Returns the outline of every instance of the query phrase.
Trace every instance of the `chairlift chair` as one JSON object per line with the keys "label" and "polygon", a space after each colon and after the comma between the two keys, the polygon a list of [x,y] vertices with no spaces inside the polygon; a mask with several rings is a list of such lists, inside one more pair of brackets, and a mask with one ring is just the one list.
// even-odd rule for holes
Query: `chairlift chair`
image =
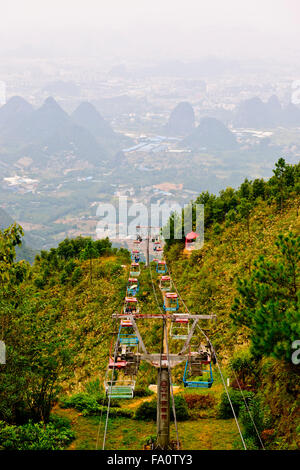
{"label": "chairlift chair", "polygon": [[176,312],[179,308],[178,296],[177,293],[167,292],[166,292],[164,296],[164,302],[163,307],[166,312]]}
{"label": "chairlift chair", "polygon": [[158,260],[156,268],[156,272],[160,274],[165,274],[167,273],[167,269],[166,262],[163,260]]}
{"label": "chairlift chair", "polygon": [[124,370],[124,375],[115,377],[117,376],[112,369],[108,369],[105,379],[104,384],[105,389],[107,397],[111,397],[113,399],[130,399],[134,397],[135,379],[132,377],[128,377]]}
{"label": "chairlift chair", "polygon": [[171,338],[178,340],[185,340],[188,338],[189,332],[189,323],[188,314],[174,314],[173,317],[170,330],[170,334]]}
{"label": "chairlift chair", "polygon": [[129,319],[121,319],[120,325],[121,327],[121,331],[124,328],[131,328],[133,325],[131,320]]}
{"label": "chairlift chair", "polygon": [[138,314],[139,312],[138,306],[138,302],[136,298],[134,297],[125,297],[124,312],[124,314]]}
{"label": "chairlift chair", "polygon": [[134,297],[139,291],[139,283],[137,278],[130,278],[128,279],[127,290],[127,294],[128,296],[132,296]]}
{"label": "chairlift chair", "polygon": [[140,251],[136,249],[133,249],[131,253],[131,260],[137,263],[140,261]]}
{"label": "chairlift chair", "polygon": [[183,379],[184,387],[195,388],[210,388],[213,384],[212,360],[211,351],[206,347],[201,347],[200,351],[195,354],[191,354],[186,363]]}
{"label": "chairlift chair", "polygon": [[131,320],[122,320],[121,323],[121,327],[119,337],[119,341],[121,349],[124,348],[126,349],[127,346],[136,346],[140,343],[139,342],[138,338],[132,329],[133,325]]}
{"label": "chairlift chair", "polygon": [[167,292],[171,290],[172,283],[171,281],[171,277],[167,275],[163,275],[165,276],[161,276],[159,284],[159,286],[162,292]]}
{"label": "chairlift chair", "polygon": [[135,262],[132,262],[130,268],[130,276],[134,278],[138,277],[140,274],[140,267],[139,263]]}

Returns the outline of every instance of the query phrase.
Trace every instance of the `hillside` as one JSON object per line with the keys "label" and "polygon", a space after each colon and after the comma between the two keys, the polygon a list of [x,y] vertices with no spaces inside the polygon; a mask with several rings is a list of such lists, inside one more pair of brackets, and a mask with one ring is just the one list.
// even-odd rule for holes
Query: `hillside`
{"label": "hillside", "polygon": [[82,127],[89,131],[101,146],[110,154],[116,152],[124,147],[133,145],[133,141],[129,138],[121,135],[114,132],[110,124],[106,121],[92,104],[88,102],[83,102],[74,111],[71,116],[72,119],[77,125]]}
{"label": "hillside", "polygon": [[[284,169],[277,164],[274,177],[265,186],[265,197],[262,191],[257,199],[253,199],[253,190],[258,188],[254,182],[245,181],[236,193],[230,188],[209,200],[209,194],[204,194],[196,201],[201,202],[206,199],[206,220],[205,241],[203,248],[187,257],[180,242],[170,244],[167,251],[167,260],[178,288],[191,312],[212,313],[217,314],[217,321],[210,331],[209,336],[223,363],[229,366],[233,388],[238,389],[237,376],[242,388],[255,393],[257,420],[260,424],[265,445],[272,449],[282,449],[299,448],[299,409],[300,383],[299,366],[292,363],[292,342],[298,338],[300,333],[299,288],[299,240],[300,230],[298,178],[281,181],[282,200],[275,187],[276,197],[272,199],[272,190],[267,197],[268,185],[272,187],[278,177],[283,178],[284,172],[292,171],[290,166]],[[291,188],[285,185],[290,180]]]}
{"label": "hillside", "polygon": [[[230,391],[249,449],[258,449],[260,445],[245,411],[237,382],[244,391],[265,447],[269,449],[295,449],[299,447],[299,370],[284,354],[290,347],[285,336],[292,340],[299,332],[299,309],[293,310],[293,272],[296,287],[299,280],[299,270],[290,271],[291,261],[299,255],[293,248],[293,241],[299,233],[300,224],[298,208],[298,167],[289,167],[279,160],[273,179],[266,183],[261,180],[245,181],[237,191],[227,187],[218,197],[206,193],[199,196],[198,203],[206,199],[205,247],[187,257],[180,242],[171,240],[165,245],[165,255],[174,280],[191,313],[215,313],[218,321],[203,326],[214,346],[224,375],[230,379]],[[80,237],[73,240],[65,240],[55,249],[40,252],[33,267],[10,264],[5,265],[0,257],[0,274],[7,271],[8,277],[5,295],[0,291],[2,334],[12,361],[1,367],[0,419],[7,423],[6,434],[12,425],[25,426],[29,418],[49,424],[59,417],[72,420],[72,429],[76,434],[73,443],[64,440],[61,446],[73,449],[95,449],[101,411],[106,413],[107,400],[103,393],[103,383],[109,355],[116,337],[117,324],[111,315],[122,308],[129,271],[129,253],[122,249],[113,249],[107,239],[94,242]],[[240,449],[241,445],[217,367],[213,370],[215,381],[211,390],[184,389],[182,385],[183,364],[172,370],[179,424],[179,437],[184,449]],[[120,400],[112,405],[107,444],[108,449],[139,449],[155,431],[156,396],[147,387],[156,383],[156,369],[142,361],[137,378],[135,398],[131,401]],[[162,300],[158,285],[159,276],[153,262],[151,270],[143,268],[139,279],[141,288],[137,296],[143,313],[157,313]],[[162,327],[156,320],[145,319],[138,324],[147,348],[151,351],[159,350]],[[270,273],[274,273],[271,294],[262,307],[270,310],[255,310],[255,298],[250,289],[259,288],[255,293],[258,300],[260,285],[266,293]],[[0,422],[0,447],[8,444]],[[272,316],[278,303],[280,310],[276,323]],[[279,243],[278,234],[283,234],[288,238]],[[264,268],[262,255],[266,257],[269,268]],[[172,423],[170,437],[175,438],[175,429]],[[177,350],[177,341],[171,346]]]}
{"label": "hillside", "polygon": [[0,108],[0,129],[1,159],[6,162],[12,163],[25,156],[33,161],[29,164],[44,168],[56,156],[60,165],[64,165],[71,159],[78,159],[98,165],[113,155],[123,147],[132,143],[130,139],[114,132],[110,126],[90,103],[81,103],[71,116],[61,108],[54,98],[48,97],[38,109],[34,109],[30,104],[20,97],[12,97],[7,103]]}
{"label": "hillside", "polygon": [[190,103],[186,102],[181,102],[173,109],[171,113],[168,121],[163,130],[164,133],[171,136],[184,136],[188,135],[193,131],[195,124],[195,117],[193,108]]}
{"label": "hillside", "polygon": [[182,144],[194,150],[208,149],[209,150],[231,150],[237,148],[238,145],[234,135],[222,122],[214,118],[207,117],[203,117],[200,122],[198,126],[195,130],[182,141]]}
{"label": "hillside", "polygon": [[277,126],[282,126],[286,127],[293,126],[299,126],[300,122],[300,109],[295,104],[291,103],[284,107],[282,107],[276,95],[272,95],[267,102],[263,102],[260,98],[256,97],[242,101],[239,105],[235,114],[233,121],[234,126],[248,128],[273,128]]}

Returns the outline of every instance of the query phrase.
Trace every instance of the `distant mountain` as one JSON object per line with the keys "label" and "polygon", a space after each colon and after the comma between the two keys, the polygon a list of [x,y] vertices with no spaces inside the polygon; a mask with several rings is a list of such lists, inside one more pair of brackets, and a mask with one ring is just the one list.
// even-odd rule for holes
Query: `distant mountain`
{"label": "distant mountain", "polygon": [[[22,245],[16,249],[16,258],[18,261],[23,259],[31,263],[34,261],[35,256],[37,252],[29,246],[29,242],[32,241],[34,247],[34,238],[29,235],[25,235],[23,239]],[[4,230],[14,223],[13,217],[9,216],[0,206],[0,230]]]}
{"label": "distant mountain", "polygon": [[109,138],[114,138],[115,134],[109,123],[103,118],[97,110],[91,103],[87,102],[83,102],[78,106],[72,114],[71,117],[75,123],[79,125],[88,129],[94,136],[94,137],[102,139],[106,137]]}
{"label": "distant mountain", "polygon": [[96,140],[94,136],[85,128],[77,125],[71,118],[58,104],[52,97],[48,97],[40,108],[31,112],[27,118],[18,123],[11,126],[2,143],[3,147],[10,150],[17,159],[25,155],[30,157],[39,165],[44,165],[53,154],[59,154],[63,152],[70,151],[77,157],[97,164],[105,158],[105,150]]}
{"label": "distant mountain", "polygon": [[190,103],[186,102],[181,102],[175,107],[171,113],[169,120],[165,127],[163,132],[168,135],[175,136],[185,136],[191,133],[195,126],[195,119],[194,112],[193,108]]}
{"label": "distant mountain", "polygon": [[282,111],[282,115],[281,124],[284,125],[293,127],[294,126],[300,126],[300,111],[299,107],[298,107],[292,103],[289,103],[286,108],[285,107]]}
{"label": "distant mountain", "polygon": [[27,143],[34,143],[43,142],[57,131],[70,124],[70,118],[67,113],[63,110],[53,98],[49,97],[45,101],[41,107],[36,110],[24,121],[16,128],[13,131],[17,133],[16,137],[22,144]]}
{"label": "distant mountain", "polygon": [[234,125],[237,127],[247,128],[248,127],[253,128],[268,127],[269,123],[269,113],[267,112],[267,108],[260,98],[256,97],[251,99],[243,101],[239,106],[234,121]]}
{"label": "distant mountain", "polygon": [[95,106],[88,102],[82,102],[75,110],[72,114],[71,117],[74,122],[88,130],[96,139],[101,146],[108,152],[113,154],[118,151],[124,146],[133,145],[133,141],[129,138],[115,132],[113,130],[109,123],[104,119],[98,111]]}
{"label": "distant mountain", "polygon": [[121,150],[122,151],[118,151],[110,160],[111,165],[115,168],[119,168],[128,164],[128,160],[124,152]]}
{"label": "distant mountain", "polygon": [[0,138],[8,132],[10,128],[18,126],[22,122],[30,116],[33,111],[33,106],[21,97],[15,96],[6,101],[8,102],[0,108]]}
{"label": "distant mountain", "polygon": [[297,106],[290,104],[285,108],[282,107],[276,95],[272,95],[267,102],[263,102],[260,98],[256,97],[243,101],[239,106],[233,121],[234,126],[244,128],[270,128],[278,126],[286,126],[288,127],[300,125],[300,110]]}
{"label": "distant mountain", "polygon": [[95,164],[110,160],[120,149],[132,146],[134,142],[129,138],[113,131],[109,123],[105,121],[94,106],[87,102],[80,104],[70,117],[52,97],[47,98],[41,107],[35,110],[23,98],[15,97],[0,109],[0,139],[2,159],[8,163],[14,162],[24,156],[32,158],[34,166],[45,166],[51,157],[60,158],[63,165],[65,155],[70,153],[73,157]]}
{"label": "distant mountain", "polygon": [[0,230],[2,230],[6,228],[10,225],[14,223],[13,219],[0,207]]}
{"label": "distant mountain", "polygon": [[214,118],[209,117],[205,117],[200,120],[199,126],[188,136],[182,141],[182,145],[186,146],[192,149],[197,151],[202,149],[213,150],[231,150],[236,149],[238,145],[234,135],[223,123]]}
{"label": "distant mountain", "polygon": [[92,134],[86,129],[71,122],[70,122],[58,129],[51,135],[43,141],[42,145],[44,152],[49,156],[55,154],[62,154],[66,152],[72,152],[77,157],[95,164],[99,163],[106,158],[106,151],[96,140]]}

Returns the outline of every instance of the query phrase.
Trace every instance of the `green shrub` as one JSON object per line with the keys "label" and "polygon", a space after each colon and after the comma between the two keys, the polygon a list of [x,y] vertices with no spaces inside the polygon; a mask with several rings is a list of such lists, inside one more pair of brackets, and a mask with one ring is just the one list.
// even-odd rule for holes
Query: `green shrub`
{"label": "green shrub", "polygon": [[[102,407],[107,407],[108,403],[108,398],[100,393],[96,394],[91,394],[86,392],[82,392],[73,395],[69,397],[62,397],[60,400],[60,406],[63,408],[73,408],[77,410],[82,412],[83,415],[90,415],[97,414],[101,411]],[[111,400],[111,407],[119,408],[121,406],[117,400]]]}
{"label": "green shrub", "polygon": [[80,267],[76,267],[76,268],[73,273],[71,279],[72,285],[76,285],[81,278],[82,276],[82,271]]}
{"label": "green shrub", "polygon": [[57,420],[46,425],[42,423],[34,423],[30,422],[21,426],[9,425],[2,421],[0,423],[0,449],[7,450],[61,450],[74,439],[74,432],[70,429],[70,425],[56,419]]}
{"label": "green shrub", "polygon": [[156,399],[149,402],[143,402],[136,410],[134,418],[138,420],[153,421],[157,420],[156,419],[157,411],[157,403]]}
{"label": "green shrub", "polygon": [[69,428],[71,428],[71,421],[69,418],[61,416],[55,414],[51,414],[50,416],[49,423],[52,423],[56,429]]}
{"label": "green shrub", "polygon": [[[228,419],[233,417],[233,413],[227,396],[226,392],[222,393],[218,416],[221,419]],[[241,392],[238,390],[230,390],[229,395],[236,415],[238,417],[241,407],[245,404]],[[251,392],[245,391],[243,393],[245,398],[247,401],[255,395]]]}
{"label": "green shrub", "polygon": [[[189,415],[187,403],[182,395],[175,395],[174,398],[176,417],[178,421],[183,421],[189,419]],[[170,400],[170,414],[171,420],[175,419],[173,417],[172,400]]]}
{"label": "green shrub", "polygon": [[[135,419],[139,420],[152,421],[156,421],[157,415],[157,400],[156,398],[148,402],[143,402],[137,409],[135,413]],[[178,421],[188,420],[189,416],[188,407],[186,402],[183,396],[176,395],[178,396],[174,396],[175,407],[176,417]],[[174,419],[173,414],[172,404],[172,400],[170,400],[170,419],[172,420]]]}
{"label": "green shrub", "polygon": [[60,278],[60,282],[63,286],[64,283],[65,285],[68,279],[68,275],[66,271],[64,270],[61,274]]}
{"label": "green shrub", "polygon": [[257,397],[253,397],[248,400],[248,408],[251,414],[252,420],[247,409],[244,403],[241,407],[240,412],[240,419],[243,426],[244,434],[251,444],[252,448],[259,448],[261,447],[259,439],[252,421],[253,420],[260,435],[264,429],[266,423],[264,417],[264,412],[260,402]]}
{"label": "green shrub", "polygon": [[118,277],[123,273],[123,269],[121,265],[116,263],[111,267],[111,276]]}
{"label": "green shrub", "polygon": [[103,391],[103,387],[102,386],[99,378],[94,379],[96,380],[92,380],[86,383],[84,387],[86,393],[87,393],[90,395],[94,395],[98,397],[102,397],[104,396],[103,393],[100,392]]}
{"label": "green shrub", "polygon": [[76,267],[75,261],[71,260],[69,261],[65,264],[65,270],[68,275],[71,275]]}
{"label": "green shrub", "polygon": [[[236,375],[242,389],[247,388],[252,388],[255,386],[256,382],[257,360],[256,362],[249,349],[243,349],[234,353],[233,357],[230,362],[230,369],[234,372],[233,377],[236,382],[235,375]],[[234,386],[234,389],[238,387],[237,382]]]}
{"label": "green shrub", "polygon": [[43,289],[45,287],[46,283],[46,279],[44,279],[44,278],[40,276],[41,277],[37,277],[34,281],[35,286],[39,289]]}
{"label": "green shrub", "polygon": [[67,397],[61,398],[60,403],[61,408],[74,408],[79,411],[84,412],[84,414],[93,414],[99,412],[100,406],[95,396],[84,393],[80,393]]}
{"label": "green shrub", "polygon": [[[134,411],[130,409],[122,408],[116,408],[110,407],[109,416],[109,417],[114,418],[120,417],[129,418],[133,418],[134,416]],[[103,412],[106,412],[107,408],[108,407],[103,407]]]}

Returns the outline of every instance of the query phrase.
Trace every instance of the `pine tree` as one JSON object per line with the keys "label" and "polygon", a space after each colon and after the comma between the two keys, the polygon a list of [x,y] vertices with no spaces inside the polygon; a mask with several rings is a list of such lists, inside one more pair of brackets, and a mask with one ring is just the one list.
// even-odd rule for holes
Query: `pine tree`
{"label": "pine tree", "polygon": [[90,261],[89,266],[90,264],[90,278],[91,284],[93,283],[92,272],[93,266],[92,262],[93,258],[96,258],[98,254],[96,249],[95,248],[92,240],[88,240],[88,241],[85,247],[82,252],[81,258],[84,260],[88,260]]}
{"label": "pine tree", "polygon": [[261,255],[254,264],[254,268],[250,279],[238,279],[238,295],[234,303],[231,316],[235,324],[247,326],[250,330],[250,335],[252,343],[252,349],[255,354],[275,357],[290,362],[292,353],[291,346],[293,341],[300,338],[300,298],[299,283],[300,237],[290,232],[287,236],[279,235],[276,243],[279,253],[275,260],[271,262]]}

